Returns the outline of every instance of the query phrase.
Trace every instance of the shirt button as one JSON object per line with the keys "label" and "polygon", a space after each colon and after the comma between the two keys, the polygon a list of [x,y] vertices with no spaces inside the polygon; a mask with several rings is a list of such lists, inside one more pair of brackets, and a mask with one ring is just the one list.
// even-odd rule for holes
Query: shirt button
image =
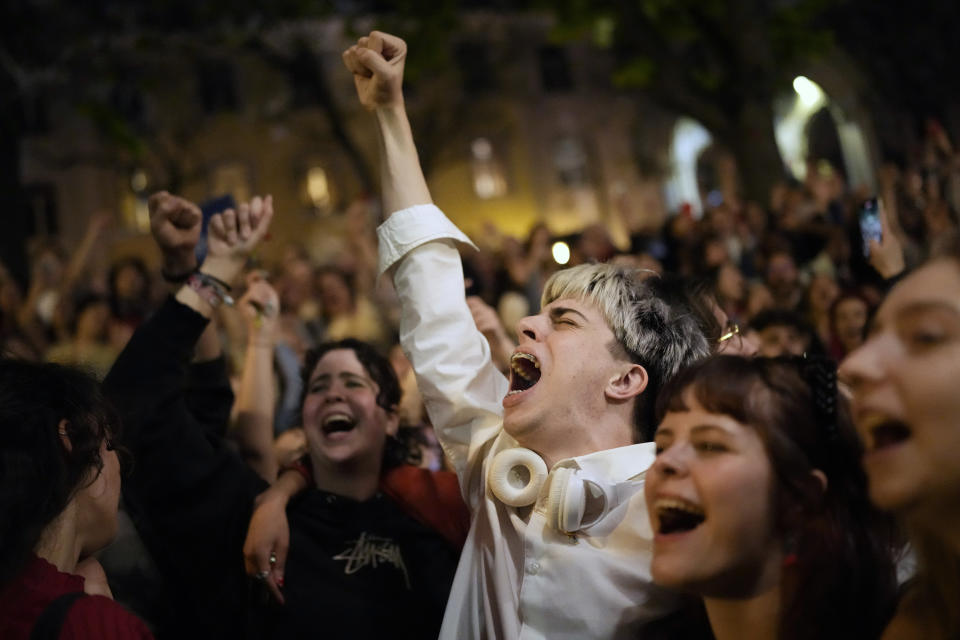
{"label": "shirt button", "polygon": [[531,575],[537,575],[541,569],[541,565],[537,562],[533,562],[528,565],[528,573]]}

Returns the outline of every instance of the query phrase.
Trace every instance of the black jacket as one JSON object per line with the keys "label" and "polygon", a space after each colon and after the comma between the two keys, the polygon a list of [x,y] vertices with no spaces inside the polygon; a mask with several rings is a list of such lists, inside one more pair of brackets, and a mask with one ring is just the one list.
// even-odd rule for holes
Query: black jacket
{"label": "black jacket", "polygon": [[198,419],[184,393],[192,350],[207,320],[171,297],[151,319],[140,326],[103,383],[105,392],[119,410],[123,421],[123,443],[134,455],[134,470],[124,481],[124,495],[133,516],[169,587],[176,592],[177,637],[236,638],[436,638],[459,553],[438,533],[409,516],[395,500],[381,493],[364,503],[310,488],[288,506],[291,540],[285,574],[285,607],[272,604],[263,586],[245,576],[242,548],[255,496],[268,486],[227,445],[209,422],[210,408]]}

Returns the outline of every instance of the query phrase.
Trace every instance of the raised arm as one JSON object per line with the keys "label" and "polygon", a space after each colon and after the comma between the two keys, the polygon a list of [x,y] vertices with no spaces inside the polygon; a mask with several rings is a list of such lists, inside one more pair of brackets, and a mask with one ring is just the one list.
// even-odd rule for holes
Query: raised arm
{"label": "raised arm", "polygon": [[383,206],[386,215],[418,204],[431,204],[432,200],[422,171],[406,112],[402,89],[403,75],[407,49],[406,43],[402,39],[375,30],[369,36],[360,38],[358,42],[343,53],[344,63],[352,73],[359,100],[364,107],[374,113],[378,124]]}
{"label": "raised arm", "polygon": [[434,207],[419,162],[403,101],[402,77],[407,48],[401,38],[374,31],[344,53],[345,64],[353,74],[359,101],[375,115],[380,142],[382,186],[384,209],[390,216],[378,230],[380,272],[391,269],[401,306],[400,341],[415,370],[430,417],[445,450],[458,473],[466,502],[473,505],[483,495],[482,462],[491,442],[501,433],[501,401],[507,390],[507,381],[492,362],[488,343],[477,330],[465,300],[462,267],[454,242],[473,243]]}
{"label": "raised arm", "polygon": [[[175,294],[197,267],[195,249],[200,237],[202,226],[202,213],[196,204],[184,198],[162,191],[151,195],[148,200],[151,234],[160,252],[161,260],[161,275],[170,294]],[[185,386],[186,401],[192,415],[203,424],[208,433],[221,437],[225,435],[234,398],[222,356],[217,322],[210,321],[194,347],[193,363],[188,370]]]}
{"label": "raised arm", "polygon": [[247,321],[247,343],[237,403],[237,413],[234,425],[233,436],[240,446],[241,453],[249,465],[267,482],[274,482],[277,474],[277,462],[273,448],[275,396],[273,380],[273,357],[279,307],[279,300],[276,292],[266,280],[257,275],[252,275],[247,292],[238,304],[239,311]]}
{"label": "raised arm", "polygon": [[[139,527],[168,580],[174,580],[186,599],[195,603],[198,624],[211,630],[226,625],[234,630],[239,623],[233,616],[246,600],[247,584],[239,563],[244,533],[256,495],[266,486],[220,439],[212,437],[186,407],[184,383],[194,347],[212,313],[213,299],[206,287],[183,286],[149,319],[137,329],[103,384],[105,392],[119,411],[124,427],[121,441],[134,454],[135,470],[124,482],[124,492]],[[208,257],[200,272],[224,282],[231,282],[243,266],[247,253],[265,233],[273,212],[268,199],[215,217],[211,220]]]}

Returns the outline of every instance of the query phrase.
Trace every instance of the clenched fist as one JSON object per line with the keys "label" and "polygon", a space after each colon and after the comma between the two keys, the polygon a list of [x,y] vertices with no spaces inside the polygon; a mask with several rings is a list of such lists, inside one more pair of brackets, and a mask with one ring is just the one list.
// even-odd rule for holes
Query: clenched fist
{"label": "clenched fist", "polygon": [[151,232],[163,255],[163,269],[169,273],[187,273],[196,267],[194,249],[199,240],[202,224],[202,213],[197,205],[181,197],[173,195],[165,191],[161,191],[150,196],[148,202]]}
{"label": "clenched fist", "polygon": [[377,31],[372,31],[369,36],[361,37],[356,44],[343,52],[343,59],[346,66],[353,74],[355,85],[361,104],[369,110],[403,105],[402,83],[407,47],[403,40],[395,36]]}

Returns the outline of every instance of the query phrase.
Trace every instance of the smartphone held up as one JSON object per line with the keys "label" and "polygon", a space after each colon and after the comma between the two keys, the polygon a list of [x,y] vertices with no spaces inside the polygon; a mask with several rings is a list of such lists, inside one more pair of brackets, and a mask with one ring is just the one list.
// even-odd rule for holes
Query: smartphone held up
{"label": "smartphone held up", "polygon": [[859,212],[859,224],[862,240],[863,255],[869,259],[870,253],[870,243],[873,239],[878,243],[882,242],[883,232],[883,226],[880,218],[879,203],[877,198],[873,197],[866,200],[861,206]]}

